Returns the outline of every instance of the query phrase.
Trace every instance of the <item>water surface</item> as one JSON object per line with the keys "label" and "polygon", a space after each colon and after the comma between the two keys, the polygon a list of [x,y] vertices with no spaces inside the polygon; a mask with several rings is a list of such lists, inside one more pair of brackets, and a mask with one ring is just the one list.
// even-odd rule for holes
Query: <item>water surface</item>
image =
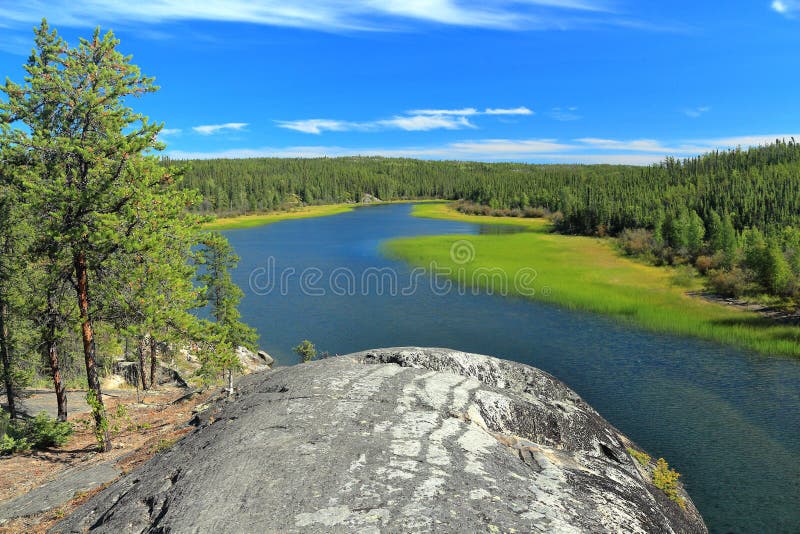
{"label": "water surface", "polygon": [[[406,345],[439,346],[498,356],[539,367],[566,382],[613,424],[656,457],[663,455],[678,472],[712,532],[800,532],[800,362],[760,355],[698,340],[642,331],[600,316],[570,311],[532,301],[454,291],[445,296],[431,288],[428,279],[420,280],[412,294],[401,294],[414,278],[413,268],[380,255],[380,242],[402,236],[482,233],[492,230],[473,224],[410,217],[411,205],[389,205],[366,208],[335,216],[287,221],[257,228],[225,232],[242,260],[234,278],[246,292],[241,309],[245,320],[259,330],[262,345],[281,365],[297,362],[290,348],[303,339],[311,339],[319,349],[337,355],[370,348]],[[267,294],[270,258],[275,258],[274,272],[285,277],[284,289],[279,283]],[[398,283],[394,296],[387,277],[390,269]],[[361,283],[364,272],[371,273],[369,291]],[[330,286],[331,274],[339,283],[335,293]],[[311,276],[302,289],[299,274]],[[356,280],[355,288],[347,287],[347,280]]]}

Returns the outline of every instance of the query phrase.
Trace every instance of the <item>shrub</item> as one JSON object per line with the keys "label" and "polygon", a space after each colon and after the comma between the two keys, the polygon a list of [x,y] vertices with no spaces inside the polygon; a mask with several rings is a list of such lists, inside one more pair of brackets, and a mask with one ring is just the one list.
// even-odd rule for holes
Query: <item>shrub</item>
{"label": "shrub", "polygon": [[680,474],[674,470],[669,468],[668,464],[664,458],[658,458],[653,474],[653,484],[665,493],[669,499],[677,503],[681,508],[685,508],[685,501],[678,493],[678,486],[677,482]]}
{"label": "shrub", "polygon": [[626,254],[633,256],[637,256],[653,252],[654,246],[653,233],[645,229],[637,228],[639,229],[626,229],[621,232],[619,236],[619,243]]}
{"label": "shrub", "polygon": [[648,465],[651,459],[651,458],[647,453],[636,450],[632,448],[627,448],[628,453],[643,467]]}
{"label": "shrub", "polygon": [[315,358],[317,354],[316,349],[313,343],[308,340],[303,340],[301,343],[293,348],[293,351],[300,356],[302,363],[307,363]]}
{"label": "shrub", "polygon": [[0,437],[0,454],[10,454],[27,451],[33,448],[39,449],[63,445],[74,431],[70,422],[59,422],[43,412],[29,421],[21,420],[9,421],[8,417],[4,412],[0,418],[0,427],[3,431]]}
{"label": "shrub", "polygon": [[746,274],[740,268],[734,268],[730,270],[713,270],[709,272],[708,285],[712,291],[726,297],[740,297],[745,291],[748,284]]}
{"label": "shrub", "polygon": [[3,434],[0,440],[0,455],[7,455],[16,453],[29,451],[31,447],[29,442],[24,437],[16,439],[7,434]]}
{"label": "shrub", "polygon": [[66,443],[73,432],[72,424],[68,422],[60,422],[48,416],[46,413],[42,412],[27,424],[27,434],[34,448],[45,448],[49,447],[60,446]]}
{"label": "shrub", "polygon": [[700,273],[704,275],[711,269],[715,266],[715,260],[710,256],[702,255],[697,258],[695,262],[695,266]]}

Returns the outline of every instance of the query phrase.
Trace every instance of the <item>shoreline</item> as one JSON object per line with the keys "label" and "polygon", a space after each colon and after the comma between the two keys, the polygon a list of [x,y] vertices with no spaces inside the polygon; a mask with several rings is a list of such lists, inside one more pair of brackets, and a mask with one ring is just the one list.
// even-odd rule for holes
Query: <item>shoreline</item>
{"label": "shoreline", "polygon": [[380,201],[365,203],[339,203],[301,206],[296,209],[265,212],[217,218],[203,225],[203,230],[224,231],[258,227],[286,220],[329,216],[347,213],[360,208],[392,204],[434,204],[451,202],[446,200],[430,199],[411,199],[407,200],[398,200]]}
{"label": "shoreline", "polygon": [[[800,358],[800,328],[791,322],[776,321],[773,311],[749,304],[740,306],[701,296],[703,288],[699,280],[693,277],[684,288],[676,282],[680,274],[675,268],[646,265],[620,255],[610,240],[583,236],[566,236],[547,232],[550,224],[541,219],[502,218],[461,214],[446,206],[416,206],[413,216],[485,224],[526,226],[531,231],[505,235],[427,236],[394,239],[385,244],[385,252],[391,257],[418,266],[424,266],[435,260],[440,266],[465,268],[467,277],[479,269],[501,268],[509,275],[527,267],[536,269],[542,288],[547,287],[548,291],[526,296],[512,291],[512,295],[562,307],[606,315],[647,330],[669,334],[689,336],[767,355]],[[458,239],[469,239],[475,248],[475,260],[466,265],[453,262],[449,250]],[[494,291],[495,280],[484,278],[477,284],[484,290]]]}

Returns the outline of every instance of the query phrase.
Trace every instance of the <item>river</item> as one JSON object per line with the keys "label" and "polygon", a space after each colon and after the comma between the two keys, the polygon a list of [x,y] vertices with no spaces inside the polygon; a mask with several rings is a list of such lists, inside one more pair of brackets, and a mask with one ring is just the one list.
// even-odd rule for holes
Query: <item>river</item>
{"label": "river", "polygon": [[655,457],[663,456],[676,468],[712,532],[800,532],[800,362],[761,355],[698,340],[652,333],[597,315],[576,312],[522,299],[480,294],[436,281],[380,254],[380,242],[396,237],[422,235],[475,234],[494,230],[473,224],[415,218],[410,215],[411,205],[398,204],[362,208],[336,216],[285,221],[262,227],[225,232],[242,260],[233,277],[246,293],[241,308],[244,320],[258,329],[262,346],[281,364],[297,363],[291,348],[305,338],[314,342],[319,350],[339,355],[369,348],[408,345],[446,347],[496,356],[536,366],[566,382],[606,418]]}

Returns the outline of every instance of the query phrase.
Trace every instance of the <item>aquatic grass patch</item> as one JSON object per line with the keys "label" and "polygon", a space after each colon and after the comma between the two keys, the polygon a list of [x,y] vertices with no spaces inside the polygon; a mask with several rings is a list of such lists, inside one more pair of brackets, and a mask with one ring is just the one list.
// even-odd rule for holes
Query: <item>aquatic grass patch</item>
{"label": "aquatic grass patch", "polygon": [[[422,267],[429,267],[433,261],[437,266],[451,269],[453,279],[472,280],[484,291],[501,293],[497,278],[475,276],[475,270],[501,268],[509,280],[522,269],[534,269],[536,274],[533,294],[515,291],[521,296],[576,310],[602,313],[653,331],[696,337],[754,350],[767,354],[800,357],[800,327],[773,322],[755,313],[692,297],[686,291],[702,289],[699,280],[686,278],[672,268],[650,266],[622,257],[611,239],[560,235],[549,232],[550,225],[544,220],[502,218],[463,215],[444,204],[414,206],[414,215],[484,224],[512,224],[525,226],[531,231],[513,234],[426,236],[391,240],[384,245],[384,251],[392,257]],[[470,262],[454,261],[450,250],[460,241],[468,241],[475,250]],[[676,276],[682,280],[680,285],[675,284]]]}
{"label": "aquatic grass patch", "polygon": [[422,203],[427,205],[446,204],[448,201],[423,199],[421,200],[398,200],[384,201],[368,204],[344,203],[303,206],[295,209],[217,218],[203,225],[205,230],[222,231],[257,227],[285,220],[330,216],[349,212],[355,209],[390,204]]}
{"label": "aquatic grass patch", "polygon": [[204,225],[204,229],[217,231],[250,228],[261,226],[285,220],[335,215],[352,211],[358,205],[352,204],[332,204],[330,205],[321,205],[307,206],[289,211],[279,211],[266,213],[245,215],[239,216],[218,218]]}

